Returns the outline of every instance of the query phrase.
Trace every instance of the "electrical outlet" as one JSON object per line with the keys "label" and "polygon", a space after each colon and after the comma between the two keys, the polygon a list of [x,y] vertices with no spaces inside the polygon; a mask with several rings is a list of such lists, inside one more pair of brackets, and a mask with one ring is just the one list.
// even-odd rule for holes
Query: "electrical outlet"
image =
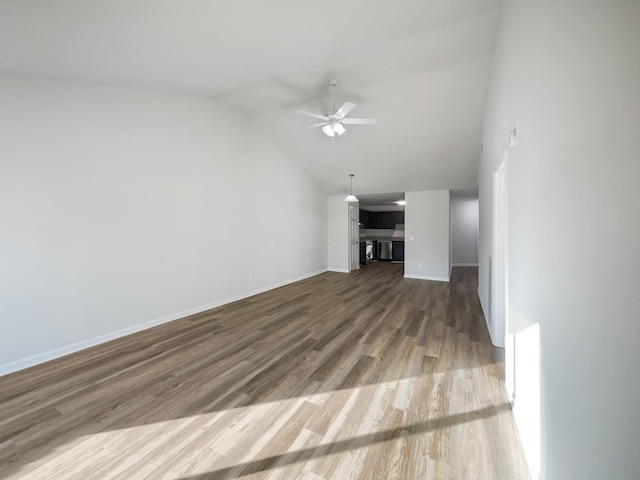
{"label": "electrical outlet", "polygon": [[420,270],[421,267],[421,263],[417,263],[419,264],[417,265]]}
{"label": "electrical outlet", "polygon": [[311,267],[311,261],[308,261],[308,267]]}
{"label": "electrical outlet", "polygon": [[252,281],[253,279],[253,275],[249,275],[248,279],[250,280],[248,281]]}

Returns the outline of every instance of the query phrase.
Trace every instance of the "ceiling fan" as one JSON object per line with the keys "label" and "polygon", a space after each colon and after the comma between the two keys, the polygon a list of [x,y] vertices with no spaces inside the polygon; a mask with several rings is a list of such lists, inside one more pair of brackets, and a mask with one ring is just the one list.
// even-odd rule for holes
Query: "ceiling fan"
{"label": "ceiling fan", "polygon": [[346,130],[343,125],[351,125],[355,124],[366,125],[373,125],[377,123],[377,119],[365,118],[344,118],[355,108],[355,104],[351,102],[345,102],[340,108],[336,110],[335,105],[335,88],[340,81],[336,78],[332,78],[329,83],[334,92],[333,114],[326,116],[298,109],[297,113],[313,117],[322,120],[322,122],[305,127],[307,129],[321,127],[323,132],[328,136],[333,138],[335,142],[335,137],[344,134]]}

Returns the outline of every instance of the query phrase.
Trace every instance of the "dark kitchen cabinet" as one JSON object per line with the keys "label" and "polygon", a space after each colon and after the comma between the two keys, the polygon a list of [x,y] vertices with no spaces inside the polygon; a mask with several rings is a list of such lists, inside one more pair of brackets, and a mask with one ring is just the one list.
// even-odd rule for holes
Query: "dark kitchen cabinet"
{"label": "dark kitchen cabinet", "polygon": [[404,224],[405,222],[405,218],[404,211],[395,211],[397,212],[393,212],[394,226],[395,228],[395,224]]}
{"label": "dark kitchen cabinet", "polygon": [[395,228],[395,224],[394,213],[396,212],[380,212],[382,213],[383,221],[383,227],[381,228],[388,229],[393,229]]}
{"label": "dark kitchen cabinet", "polygon": [[383,212],[371,212],[371,228],[374,229],[380,229],[384,228],[382,225],[382,219],[383,221],[381,214]]}
{"label": "dark kitchen cabinet", "polygon": [[371,220],[372,228],[377,229],[395,229],[395,223],[394,212],[371,212]]}
{"label": "dark kitchen cabinet", "polygon": [[364,210],[360,210],[360,223],[362,224],[362,228],[381,229],[395,229],[396,224],[404,224],[404,211],[382,212],[371,212]]}
{"label": "dark kitchen cabinet", "polygon": [[404,261],[404,241],[393,241],[392,244],[392,261]]}
{"label": "dark kitchen cabinet", "polygon": [[364,210],[360,210],[359,213],[360,217],[359,221],[360,223],[360,227],[364,229],[373,228],[371,223],[372,221],[372,212],[371,212]]}

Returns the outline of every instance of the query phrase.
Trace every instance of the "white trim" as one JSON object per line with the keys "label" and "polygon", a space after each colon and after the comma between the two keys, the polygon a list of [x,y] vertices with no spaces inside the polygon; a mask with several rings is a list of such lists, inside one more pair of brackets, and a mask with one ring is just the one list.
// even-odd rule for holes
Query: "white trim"
{"label": "white trim", "polygon": [[482,296],[479,289],[478,288],[477,292],[481,307],[485,320],[486,325],[489,332],[492,343],[495,347],[495,343],[491,337],[492,334],[490,326],[490,317],[489,313],[490,313],[486,305],[485,301]]}
{"label": "white trim", "polygon": [[[479,289],[478,288],[477,292],[485,320],[492,344],[497,347],[504,348],[506,345],[501,345],[496,343],[493,338],[494,334],[490,327],[490,317],[484,301]],[[503,342],[504,344],[504,339]]]}
{"label": "white trim", "polygon": [[489,318],[488,309],[486,308],[485,301],[484,301],[479,289],[477,291],[478,296],[485,319],[485,322],[487,322],[487,327],[489,330],[489,326],[488,324]]}
{"label": "white trim", "polygon": [[179,319],[215,308],[293,283],[327,272],[328,268],[317,271],[274,284],[249,292],[196,307],[136,325],[104,334],[85,340],[10,362],[0,366],[0,377],[7,374],[11,373],[95,346],[112,340]]}
{"label": "white trim", "polygon": [[477,267],[478,265],[478,263],[454,263],[453,262],[452,267]]}
{"label": "white trim", "polygon": [[328,268],[327,271],[337,273],[350,273],[350,271],[345,269]]}
{"label": "white trim", "polygon": [[505,348],[505,339],[499,339],[502,340],[498,343],[495,339],[495,333],[493,333],[491,329],[489,329],[489,333],[491,341],[493,346],[500,348]]}
{"label": "white trim", "polygon": [[404,274],[404,278],[410,279],[427,280],[432,281],[436,281],[449,282],[451,279],[446,277],[428,276],[410,275]]}
{"label": "white trim", "polygon": [[349,272],[360,269],[359,255],[360,253],[359,232],[359,210],[358,206],[349,203],[348,212],[348,239],[349,243],[348,260],[348,268]]}
{"label": "white trim", "polygon": [[[491,278],[492,282],[491,289],[491,305],[492,313],[490,333],[493,345],[504,348],[508,330],[508,190],[508,152],[505,150],[496,169],[493,174],[493,210],[492,221],[493,225],[492,238],[492,267]],[[505,364],[505,376],[510,375],[509,366]]]}

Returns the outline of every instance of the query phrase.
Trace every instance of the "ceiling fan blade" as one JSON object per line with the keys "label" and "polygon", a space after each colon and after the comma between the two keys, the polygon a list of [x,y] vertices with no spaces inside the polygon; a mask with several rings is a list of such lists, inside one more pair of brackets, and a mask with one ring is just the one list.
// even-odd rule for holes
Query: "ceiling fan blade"
{"label": "ceiling fan blade", "polygon": [[344,124],[362,124],[373,125],[377,123],[377,119],[363,118],[346,118],[341,121]]}
{"label": "ceiling fan blade", "polygon": [[351,102],[346,102],[336,111],[335,116],[338,117],[342,117],[346,116],[349,112],[355,108],[355,104]]}
{"label": "ceiling fan blade", "polygon": [[309,129],[324,126],[330,123],[328,122],[323,122],[315,124],[308,126],[302,128],[304,129]]}
{"label": "ceiling fan blade", "polygon": [[325,116],[302,110],[298,110],[297,113],[309,116],[320,119],[324,120],[325,122],[329,121],[329,118]]}

